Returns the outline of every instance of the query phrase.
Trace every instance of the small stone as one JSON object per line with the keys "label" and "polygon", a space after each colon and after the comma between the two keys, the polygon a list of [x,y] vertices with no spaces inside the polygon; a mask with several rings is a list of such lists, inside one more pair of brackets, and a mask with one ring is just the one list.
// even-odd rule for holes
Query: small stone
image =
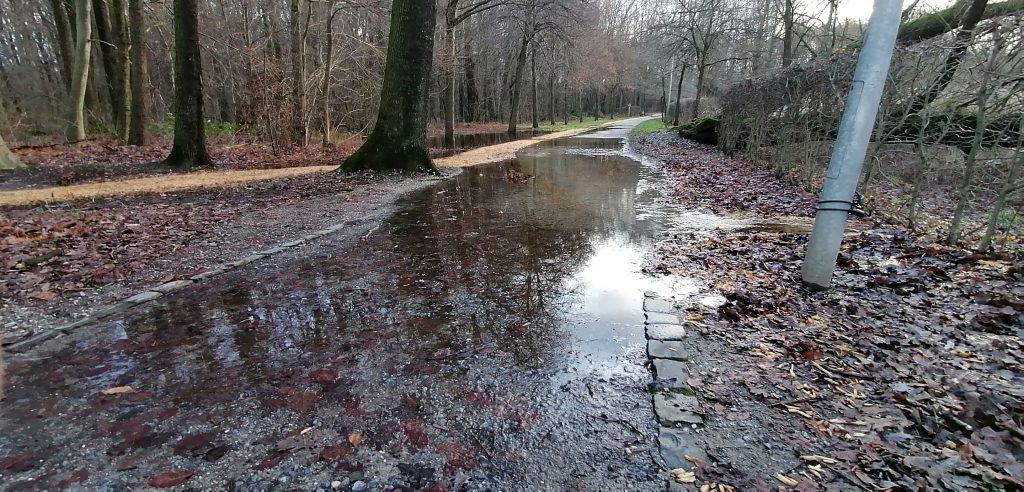
{"label": "small stone", "polygon": [[689,345],[679,341],[649,340],[647,346],[647,353],[650,358],[655,359],[668,359],[682,361],[688,360],[689,356],[689,351],[685,348]]}
{"label": "small stone", "polygon": [[679,317],[673,314],[669,314],[656,312],[645,312],[645,323],[649,325],[654,324],[679,324],[680,322]]}
{"label": "small stone", "polygon": [[337,489],[341,488],[343,484],[342,483],[341,481],[332,481],[330,485],[332,489]]}
{"label": "small stone", "polygon": [[651,291],[646,291],[644,294],[645,298],[655,298],[659,297],[658,293]]}
{"label": "small stone", "polygon": [[654,398],[654,407],[660,423],[664,425],[691,424],[701,424],[704,422],[701,416],[701,407],[699,401],[696,397],[670,393],[657,393]]}
{"label": "small stone", "polygon": [[690,469],[694,464],[685,458],[689,456],[710,463],[710,459],[706,453],[697,443],[695,431],[685,428],[660,427],[658,441],[662,457],[669,469],[684,468]]}
{"label": "small stone", "polygon": [[686,331],[683,326],[674,324],[650,324],[646,326],[646,335],[648,339],[663,341],[680,341],[685,339]]}
{"label": "small stone", "polygon": [[355,482],[352,486],[351,490],[354,492],[359,492],[364,491],[367,489],[367,485],[364,481],[360,480],[360,481]]}
{"label": "small stone", "polygon": [[666,359],[654,359],[653,361],[655,376],[658,380],[668,381],[671,388],[677,388],[688,389],[686,381],[689,377],[689,373],[687,364],[681,361]]}
{"label": "small stone", "polygon": [[672,302],[658,298],[645,298],[643,305],[644,310],[648,312],[669,313],[667,314],[675,313],[676,310]]}

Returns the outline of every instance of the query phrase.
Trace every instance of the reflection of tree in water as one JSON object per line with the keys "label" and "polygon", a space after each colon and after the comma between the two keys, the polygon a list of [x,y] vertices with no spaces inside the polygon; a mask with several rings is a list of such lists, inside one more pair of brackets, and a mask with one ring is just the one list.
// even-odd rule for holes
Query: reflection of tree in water
{"label": "reflection of tree in water", "polygon": [[[455,321],[448,332],[433,332],[430,336],[443,338],[450,344],[466,338],[458,329],[459,322],[466,317],[474,339],[486,338],[525,361],[534,361],[552,349],[550,341],[579,295],[567,280],[576,275],[594,252],[594,246],[614,234],[634,232],[634,200],[639,167],[633,161],[618,156],[600,160],[554,153],[540,157],[526,157],[510,164],[470,170],[442,190],[428,190],[409,197],[405,212],[392,221],[395,228],[383,249],[392,249],[405,260],[406,272],[401,276],[403,285],[431,285],[433,296],[426,302],[455,306]],[[510,184],[503,178],[510,167],[538,177],[522,185]]]}

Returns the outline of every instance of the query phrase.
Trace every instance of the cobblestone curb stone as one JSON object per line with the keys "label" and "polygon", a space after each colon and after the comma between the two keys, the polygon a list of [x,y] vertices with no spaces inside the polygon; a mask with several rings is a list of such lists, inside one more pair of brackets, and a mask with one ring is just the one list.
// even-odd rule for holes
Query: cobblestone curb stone
{"label": "cobblestone curb stone", "polygon": [[355,220],[343,222],[327,228],[306,235],[300,238],[280,244],[261,252],[255,253],[231,262],[225,263],[205,272],[183,279],[171,281],[140,292],[118,302],[100,308],[88,316],[71,323],[35,335],[3,348],[10,353],[23,352],[42,342],[116,315],[122,314],[141,305],[151,302],[196,284],[224,274],[239,268],[337,232],[359,221]]}
{"label": "cobblestone curb stone", "polygon": [[[707,454],[697,445],[696,434],[703,423],[703,409],[687,383],[689,377],[688,360],[692,355],[686,342],[687,334],[686,323],[679,318],[677,309],[671,301],[660,298],[656,293],[647,292],[643,303],[647,344],[647,353],[655,381],[652,385],[652,405],[659,424],[658,447],[663,461],[670,470],[694,465],[687,460],[687,456],[707,461]],[[669,487],[675,482],[669,478]]]}

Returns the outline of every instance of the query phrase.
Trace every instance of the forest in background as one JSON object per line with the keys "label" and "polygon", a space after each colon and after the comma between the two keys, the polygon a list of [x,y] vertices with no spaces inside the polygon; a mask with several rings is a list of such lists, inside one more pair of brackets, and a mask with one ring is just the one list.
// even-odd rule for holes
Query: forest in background
{"label": "forest in background", "polygon": [[[827,164],[864,25],[840,15],[844,0],[475,0],[445,0],[439,6],[428,113],[431,124],[452,148],[456,124],[499,121],[514,133],[519,125],[661,112],[686,135],[762,161],[811,191],[817,187]],[[895,61],[861,191],[893,211],[915,229],[929,222],[918,215],[922,207],[951,222],[945,240],[956,244],[965,232],[983,249],[1013,240],[1020,202],[1021,50],[1023,1],[960,0],[952,3],[907,2]],[[217,144],[260,143],[277,155],[313,144],[343,144],[359,140],[373,126],[387,47],[389,2],[366,0],[197,0],[207,132]],[[49,145],[88,138],[139,144],[169,136],[174,126],[174,21],[171,2],[136,0],[51,0],[44,2],[0,1],[0,133],[12,147]],[[83,92],[81,111],[71,101]]]}

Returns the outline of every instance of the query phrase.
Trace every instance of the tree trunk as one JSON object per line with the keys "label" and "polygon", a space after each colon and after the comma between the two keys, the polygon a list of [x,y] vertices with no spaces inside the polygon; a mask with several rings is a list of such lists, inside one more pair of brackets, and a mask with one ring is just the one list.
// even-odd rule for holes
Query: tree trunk
{"label": "tree trunk", "polygon": [[120,136],[127,109],[124,105],[123,90],[119,63],[118,44],[111,26],[111,15],[107,0],[92,0],[96,31],[96,37],[99,42],[99,50],[110,104],[111,114],[115,126]]}
{"label": "tree trunk", "polygon": [[300,8],[301,0],[290,0],[290,37],[292,64],[291,70],[292,74],[292,142],[302,147],[306,144],[307,136],[305,121],[305,53]]}
{"label": "tree trunk", "polygon": [[925,92],[915,100],[911,106],[911,112],[918,112],[936,100],[941,93],[949,86],[970,47],[975,27],[982,20],[988,0],[973,0],[964,11],[962,5],[957,6],[962,12],[959,24],[961,28],[956,34],[953,47],[946,59],[940,72]]}
{"label": "tree trunk", "polygon": [[326,146],[330,145],[331,141],[332,121],[331,123],[331,80],[333,64],[333,50],[334,46],[333,33],[333,25],[334,17],[337,12],[336,10],[331,13],[327,22],[326,31],[326,45],[324,75],[321,87],[321,94],[323,98],[323,114],[322,137],[322,145]]}
{"label": "tree trunk", "polygon": [[164,163],[189,170],[195,167],[212,167],[213,163],[206,148],[204,117],[202,67],[199,41],[197,0],[174,0],[175,52],[174,62],[175,68],[175,129],[172,149]]}
{"label": "tree trunk", "polygon": [[5,142],[2,135],[0,135],[0,170],[10,170],[19,168],[24,166],[24,165],[17,156],[11,151]]}
{"label": "tree trunk", "polygon": [[555,108],[556,106],[555,101],[556,97],[554,79],[555,79],[553,70],[549,75],[548,86],[549,86],[548,115],[552,126],[556,125],[556,113]]}
{"label": "tree trunk", "polygon": [[784,7],[783,20],[784,28],[783,45],[782,66],[785,68],[791,66],[794,60],[794,15],[794,0],[784,0]]}
{"label": "tree trunk", "polygon": [[147,52],[145,44],[145,24],[143,8],[143,0],[129,0],[129,22],[131,29],[131,74],[130,78],[131,90],[131,103],[129,129],[127,142],[131,145],[146,146],[149,120],[149,101],[150,97]]}
{"label": "tree trunk", "polygon": [[681,108],[681,93],[683,84],[683,80],[685,76],[687,65],[683,63],[681,74],[677,83],[676,92],[676,102],[674,111],[673,126],[680,126]]}
{"label": "tree trunk", "polygon": [[457,75],[456,64],[456,43],[454,19],[455,9],[458,1],[449,3],[444,37],[446,61],[445,66],[445,87],[443,103],[444,115],[444,147],[452,150],[455,146],[455,138],[454,134],[456,102],[456,79]]}
{"label": "tree trunk", "polygon": [[116,45],[117,61],[117,74],[115,75],[118,80],[116,84],[119,101],[116,105],[122,109],[115,117],[115,124],[118,131],[118,137],[125,143],[129,138],[129,133],[131,105],[130,79],[131,69],[131,60],[130,55],[131,45],[127,22],[125,16],[126,9],[124,0],[111,0],[111,26]]}
{"label": "tree trunk", "polygon": [[72,143],[79,142],[86,139],[85,104],[90,68],[92,22],[92,7],[91,0],[76,0],[75,5],[76,36],[75,55],[72,83],[69,100],[70,124],[67,133],[67,140]]}
{"label": "tree trunk", "polygon": [[376,123],[369,137],[359,150],[343,163],[342,169],[347,171],[374,170],[436,171],[430,158],[426,144],[427,108],[431,79],[436,11],[435,0],[393,0],[388,47],[380,105]]}
{"label": "tree trunk", "polygon": [[479,112],[478,108],[479,102],[479,95],[477,91],[475,69],[471,51],[467,49],[465,60],[465,69],[466,111],[466,121],[473,122],[477,120],[479,116]]}
{"label": "tree trunk", "polygon": [[698,77],[695,97],[692,115],[693,119],[698,119],[700,112],[700,107],[706,72],[707,67],[702,56],[702,58],[698,70]]}
{"label": "tree trunk", "polygon": [[532,129],[539,129],[539,117],[538,94],[536,66],[536,51],[534,50],[531,54],[531,87],[532,93],[531,97],[532,99],[531,103],[532,107]]}
{"label": "tree trunk", "polygon": [[66,0],[51,0],[51,4],[53,12],[58,44],[57,50],[61,66],[61,74],[64,80],[66,91],[70,92],[72,84],[72,75],[74,67],[74,49],[72,45],[72,39],[73,37],[71,24],[72,20],[68,15]]}
{"label": "tree trunk", "polygon": [[530,39],[528,34],[524,33],[522,41],[517,58],[516,66],[513,78],[510,85],[510,109],[508,129],[508,133],[512,135],[517,135],[519,116],[520,90],[521,82],[527,59],[528,47]]}

